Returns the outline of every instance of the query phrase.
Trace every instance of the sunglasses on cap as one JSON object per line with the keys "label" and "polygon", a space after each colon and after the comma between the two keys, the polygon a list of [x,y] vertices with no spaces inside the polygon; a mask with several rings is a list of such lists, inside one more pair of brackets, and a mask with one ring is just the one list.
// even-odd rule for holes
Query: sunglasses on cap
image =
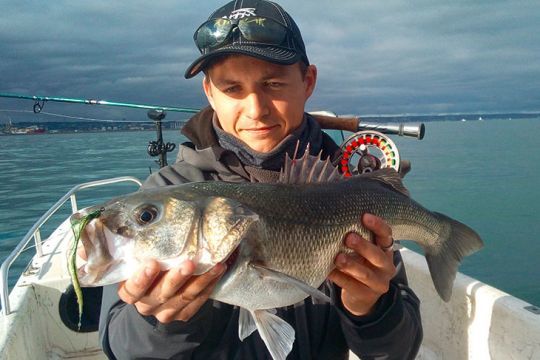
{"label": "sunglasses on cap", "polygon": [[196,31],[194,35],[195,42],[200,51],[203,53],[226,44],[233,32],[237,29],[246,40],[269,45],[281,45],[285,39],[288,32],[287,28],[278,22],[268,18],[262,17],[245,17],[247,18],[235,19],[220,18],[210,20],[202,24]]}

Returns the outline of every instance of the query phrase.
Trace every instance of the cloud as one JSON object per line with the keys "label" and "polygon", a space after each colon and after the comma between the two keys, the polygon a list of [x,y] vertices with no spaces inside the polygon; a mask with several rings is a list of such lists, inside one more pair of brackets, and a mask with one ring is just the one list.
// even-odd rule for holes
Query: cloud
{"label": "cloud", "polygon": [[[487,111],[539,111],[540,88],[540,26],[537,21],[540,5],[537,1],[497,1],[481,2],[459,1],[404,1],[391,0],[382,2],[347,0],[332,4],[303,0],[288,0],[280,2],[293,16],[302,30],[310,59],[319,69],[318,89],[309,103],[309,108],[330,110],[339,113],[413,113]],[[0,15],[0,92],[88,98],[103,98],[118,101],[200,107],[206,104],[200,88],[200,79],[183,80],[183,71],[198,54],[192,40],[193,31],[222,1],[161,1],[153,3],[142,1],[44,2],[7,0]]]}

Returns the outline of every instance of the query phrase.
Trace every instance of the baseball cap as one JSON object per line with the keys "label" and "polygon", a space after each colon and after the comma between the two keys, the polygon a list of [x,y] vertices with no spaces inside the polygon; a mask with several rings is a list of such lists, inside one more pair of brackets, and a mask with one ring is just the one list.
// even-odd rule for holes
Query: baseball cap
{"label": "baseball cap", "polygon": [[274,63],[286,65],[291,65],[301,60],[308,66],[309,62],[300,30],[290,15],[279,5],[273,2],[264,0],[235,0],[228,3],[211,14],[207,21],[198,28],[194,35],[194,40],[201,54],[187,69],[185,73],[185,78],[191,78],[204,69],[210,60],[226,54],[241,54],[250,56]]}

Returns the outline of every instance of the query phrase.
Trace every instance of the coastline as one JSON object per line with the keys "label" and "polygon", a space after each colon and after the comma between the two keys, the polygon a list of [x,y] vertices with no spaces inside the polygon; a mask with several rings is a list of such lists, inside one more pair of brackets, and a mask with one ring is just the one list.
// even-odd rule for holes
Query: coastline
{"label": "coastline", "polygon": [[[33,122],[23,121],[14,123],[4,124],[4,129],[0,132],[0,136],[23,135],[66,134],[89,133],[143,132],[144,131],[156,131],[155,125],[150,122],[144,122],[145,125],[137,124],[137,122],[130,122],[112,123],[106,127],[96,128],[94,122],[82,121],[84,122]],[[435,122],[467,122],[503,120],[504,121],[514,121],[530,119],[540,119],[540,113],[528,113],[524,114],[462,114],[428,115],[393,115],[361,116],[360,121],[384,123],[403,123],[422,122],[426,123]],[[161,123],[162,130],[180,130],[186,121],[170,121]]]}

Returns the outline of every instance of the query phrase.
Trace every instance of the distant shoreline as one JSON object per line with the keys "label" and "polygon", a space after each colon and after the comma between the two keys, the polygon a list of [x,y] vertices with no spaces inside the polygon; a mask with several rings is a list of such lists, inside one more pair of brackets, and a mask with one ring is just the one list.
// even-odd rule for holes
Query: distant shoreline
{"label": "distant shoreline", "polygon": [[[119,130],[108,130],[104,131],[98,130],[89,130],[67,131],[54,131],[52,132],[48,131],[37,133],[12,133],[14,134],[0,132],[0,136],[30,136],[53,135],[57,135],[76,134],[99,133],[124,133],[131,132],[129,133],[138,132],[156,132],[156,129],[139,129],[135,130],[121,129]],[[163,129],[163,131],[178,131],[181,129]]]}
{"label": "distant shoreline", "polygon": [[[153,127],[149,127],[132,129],[126,127],[134,124],[111,124],[108,129],[100,129],[92,128],[88,129],[88,125],[94,123],[85,121],[76,123],[70,122],[32,122],[24,121],[10,124],[14,129],[23,128],[36,127],[44,131],[21,133],[10,133],[0,131],[0,136],[42,135],[76,134],[89,133],[111,133],[134,132],[154,132],[157,130]],[[385,123],[440,122],[490,121],[495,120],[505,120],[507,121],[540,118],[540,114],[487,114],[483,115],[473,114],[466,114],[460,115],[456,114],[448,115],[414,115],[408,116],[404,115],[396,116],[369,116],[361,117],[360,121]],[[182,127],[185,123],[179,123],[173,128],[163,126],[163,131],[180,131]],[[73,128],[76,126],[80,126],[80,128]]]}

